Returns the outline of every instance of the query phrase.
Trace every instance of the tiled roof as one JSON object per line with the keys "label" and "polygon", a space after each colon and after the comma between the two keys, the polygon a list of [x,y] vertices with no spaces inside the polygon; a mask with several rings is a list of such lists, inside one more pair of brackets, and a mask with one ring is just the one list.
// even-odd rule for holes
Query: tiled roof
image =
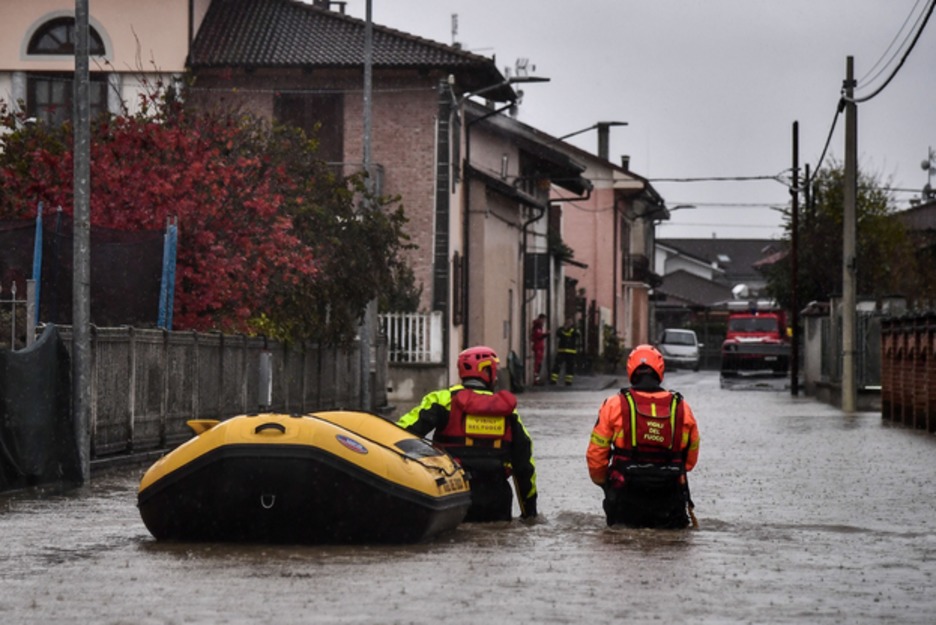
{"label": "tiled roof", "polygon": [[732,298],[730,286],[710,281],[683,270],[679,270],[664,276],[662,285],[655,290],[666,296],[665,303],[669,305],[684,305],[709,306]]}
{"label": "tiled roof", "polygon": [[[262,68],[289,67],[361,67],[364,62],[365,21],[293,0],[213,0],[192,46],[189,65],[194,68],[217,67],[247,67]],[[457,48],[374,24],[373,29],[373,68],[432,68],[461,74],[461,84],[468,90],[496,84],[505,80],[492,59],[464,51]]]}
{"label": "tiled roof", "polygon": [[763,277],[755,267],[755,263],[767,256],[785,248],[785,244],[777,240],[763,239],[683,238],[685,239],[668,238],[658,240],[658,242],[694,258],[702,260],[709,264],[714,263],[725,271],[725,280],[732,283],[740,282]]}

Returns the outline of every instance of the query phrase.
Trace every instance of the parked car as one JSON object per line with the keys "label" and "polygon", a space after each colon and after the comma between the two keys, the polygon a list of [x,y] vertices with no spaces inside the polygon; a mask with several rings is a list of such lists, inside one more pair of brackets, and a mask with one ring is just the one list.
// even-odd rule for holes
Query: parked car
{"label": "parked car", "polygon": [[698,342],[696,333],[692,330],[667,328],[663,330],[657,346],[664,358],[665,364],[668,368],[690,368],[694,371],[698,371],[700,364],[700,349],[704,346]]}

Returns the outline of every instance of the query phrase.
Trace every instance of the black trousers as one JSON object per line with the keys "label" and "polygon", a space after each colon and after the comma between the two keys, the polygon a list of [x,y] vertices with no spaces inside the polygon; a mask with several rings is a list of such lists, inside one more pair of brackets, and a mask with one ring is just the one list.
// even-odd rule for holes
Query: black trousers
{"label": "black trousers", "polygon": [[669,488],[642,489],[628,486],[621,488],[606,487],[603,505],[608,526],[621,525],[637,528],[680,529],[688,527],[689,523],[686,494],[681,486],[677,485]]}
{"label": "black trousers", "polygon": [[558,352],[551,372],[551,382],[558,382],[562,368],[565,367],[564,378],[567,383],[571,383],[574,377],[574,369],[576,353]]}
{"label": "black trousers", "polygon": [[470,476],[469,480],[471,491],[471,505],[463,521],[470,522],[481,522],[510,521],[512,517],[513,491],[503,469],[493,472],[473,471],[469,468]]}

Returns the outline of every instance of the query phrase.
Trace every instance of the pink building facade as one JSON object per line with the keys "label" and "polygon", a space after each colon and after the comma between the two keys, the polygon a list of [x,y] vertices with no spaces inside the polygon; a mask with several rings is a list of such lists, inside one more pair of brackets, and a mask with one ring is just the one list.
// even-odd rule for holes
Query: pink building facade
{"label": "pink building facade", "polygon": [[588,197],[576,198],[554,187],[552,200],[562,206],[561,239],[574,253],[573,261],[564,265],[566,293],[574,293],[575,304],[566,303],[566,312],[575,314],[583,334],[584,350],[591,359],[602,357],[610,341],[616,340],[625,352],[638,344],[651,342],[652,301],[650,295],[658,280],[652,270],[655,223],[668,217],[664,201],[648,181],[630,171],[627,167],[615,165],[603,158],[564,144],[566,151],[586,165],[585,175],[595,187]]}

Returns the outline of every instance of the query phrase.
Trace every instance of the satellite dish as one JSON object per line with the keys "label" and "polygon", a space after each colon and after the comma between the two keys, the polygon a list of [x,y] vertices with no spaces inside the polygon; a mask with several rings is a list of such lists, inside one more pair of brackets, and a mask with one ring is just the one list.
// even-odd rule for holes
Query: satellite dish
{"label": "satellite dish", "polygon": [[731,290],[732,294],[735,299],[742,299],[748,297],[749,293],[749,287],[745,284],[741,283],[734,286]]}

